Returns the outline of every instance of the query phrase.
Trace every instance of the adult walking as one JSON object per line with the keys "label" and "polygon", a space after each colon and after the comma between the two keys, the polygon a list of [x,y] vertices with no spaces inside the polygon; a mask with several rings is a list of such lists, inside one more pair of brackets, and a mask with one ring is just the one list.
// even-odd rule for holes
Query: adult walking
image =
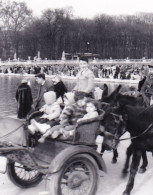
{"label": "adult walking", "polygon": [[28,81],[25,79],[24,78],[21,82],[21,83],[18,87],[18,88],[16,92],[16,98],[18,105],[17,114],[18,118],[22,119],[25,118],[26,118],[27,114],[30,112],[32,104],[33,104],[33,100],[31,91],[31,87],[28,85]]}
{"label": "adult walking", "polygon": [[89,68],[89,66],[87,62],[85,61],[80,61],[80,70],[77,75],[76,78],[77,76],[77,80],[75,88],[74,86],[74,91],[80,91],[85,93],[86,95],[91,97],[92,95],[93,97],[94,85],[94,79],[95,77],[93,73]]}
{"label": "adult walking", "polygon": [[36,98],[35,98],[33,106],[34,110],[38,110],[44,105],[45,105],[44,97],[44,93],[50,91],[54,91],[54,87],[52,81],[46,81],[45,76],[45,74],[44,73],[40,73],[35,75],[36,79],[36,81],[39,85],[38,92]]}

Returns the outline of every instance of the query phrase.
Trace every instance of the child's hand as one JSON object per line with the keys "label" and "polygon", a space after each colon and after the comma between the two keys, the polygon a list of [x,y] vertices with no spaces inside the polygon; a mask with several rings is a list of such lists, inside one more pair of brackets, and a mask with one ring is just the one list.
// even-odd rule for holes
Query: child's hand
{"label": "child's hand", "polygon": [[43,107],[39,109],[40,112],[44,112],[45,110],[45,108]]}
{"label": "child's hand", "polygon": [[48,115],[47,114],[43,114],[40,118],[48,119]]}
{"label": "child's hand", "polygon": [[[68,131],[64,129],[62,129],[62,132],[60,133],[62,133],[64,137],[69,137],[70,135],[69,131]],[[61,129],[60,128],[60,130],[61,130]]]}

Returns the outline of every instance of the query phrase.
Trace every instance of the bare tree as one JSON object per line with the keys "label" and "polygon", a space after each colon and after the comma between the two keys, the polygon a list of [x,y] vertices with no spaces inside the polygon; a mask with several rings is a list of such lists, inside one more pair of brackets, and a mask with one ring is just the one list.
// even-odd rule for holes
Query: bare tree
{"label": "bare tree", "polygon": [[[23,2],[17,2],[13,1],[13,2],[3,0],[1,1],[0,2],[0,23],[2,31],[3,37],[2,35],[3,43],[3,49],[5,54],[4,57],[6,58],[7,56],[5,51],[9,52],[9,47],[12,51],[12,53],[16,52],[18,56],[19,43],[20,39],[20,33],[29,22],[32,14],[32,11],[28,9],[25,3]],[[11,45],[11,49],[10,47]],[[3,58],[3,55],[2,56]]]}

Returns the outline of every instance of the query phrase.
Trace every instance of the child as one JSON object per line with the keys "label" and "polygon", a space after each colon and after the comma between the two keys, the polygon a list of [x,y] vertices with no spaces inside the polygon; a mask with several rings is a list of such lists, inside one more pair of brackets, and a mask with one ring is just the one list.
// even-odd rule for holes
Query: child
{"label": "child", "polygon": [[85,114],[80,120],[79,118],[77,122],[83,121],[87,119],[91,119],[97,117],[99,115],[97,109],[98,106],[97,101],[93,100],[88,100],[88,102],[86,104],[86,110],[87,114]]}
{"label": "child", "polygon": [[[99,108],[101,107],[99,103],[99,102],[90,98],[86,100],[86,114],[81,118],[77,120],[77,123],[82,121],[86,121],[87,120],[92,119],[99,116],[99,111],[102,110],[100,111],[104,113],[102,114],[106,113],[104,111]],[[60,133],[64,135],[63,136],[67,138],[74,135],[75,131],[74,128],[75,130],[76,125],[74,125],[73,128],[68,128],[70,129],[66,128],[68,127],[60,129]],[[52,138],[54,136],[55,132],[52,134]]]}
{"label": "child", "polygon": [[[38,141],[41,143],[42,143],[45,141],[46,137],[50,136],[54,139],[58,137],[60,134],[64,134],[64,130],[69,131],[73,130],[75,127],[78,119],[83,117],[86,112],[85,111],[85,107],[86,101],[85,103],[86,97],[84,97],[84,93],[82,92],[76,92],[75,96],[74,93],[70,92],[64,95],[64,102],[65,106],[60,116],[60,121],[59,125],[57,125],[48,130]],[[69,94],[69,97],[71,93],[71,95],[73,94],[74,99],[76,103],[73,102],[73,105],[71,101],[71,104],[68,97]]]}
{"label": "child", "polygon": [[[31,125],[28,126],[28,128],[31,134],[34,134],[36,132],[41,132],[42,134],[46,132],[46,130],[50,128],[52,126],[53,120],[59,117],[61,112],[61,110],[60,106],[56,101],[56,93],[52,91],[51,91],[44,93],[44,95],[45,105],[38,111],[40,111],[44,113],[41,117],[41,118],[38,123],[36,120],[32,119],[31,121]],[[46,123],[43,122],[45,121]],[[43,123],[45,124],[40,124]],[[48,123],[50,124],[47,124]]]}

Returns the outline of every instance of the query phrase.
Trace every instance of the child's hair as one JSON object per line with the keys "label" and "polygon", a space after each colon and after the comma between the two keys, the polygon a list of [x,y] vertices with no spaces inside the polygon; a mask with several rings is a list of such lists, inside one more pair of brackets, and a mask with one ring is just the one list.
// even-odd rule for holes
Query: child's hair
{"label": "child's hair", "polygon": [[76,90],[74,98],[76,102],[79,100],[80,100],[87,96],[87,94],[85,92],[77,91]]}

